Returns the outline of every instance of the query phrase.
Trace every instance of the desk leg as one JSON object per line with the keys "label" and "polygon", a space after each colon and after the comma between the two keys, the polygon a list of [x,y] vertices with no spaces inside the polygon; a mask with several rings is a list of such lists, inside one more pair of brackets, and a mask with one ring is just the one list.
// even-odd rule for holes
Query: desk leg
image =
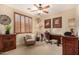
{"label": "desk leg", "polygon": [[59,46],[59,41],[57,41],[57,46]]}
{"label": "desk leg", "polygon": [[60,43],[61,45],[61,40],[57,40],[57,45],[58,47]]}

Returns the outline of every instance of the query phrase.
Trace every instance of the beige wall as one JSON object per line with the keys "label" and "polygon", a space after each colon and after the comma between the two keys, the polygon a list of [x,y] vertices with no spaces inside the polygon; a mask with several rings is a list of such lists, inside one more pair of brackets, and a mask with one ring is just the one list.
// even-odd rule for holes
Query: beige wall
{"label": "beige wall", "polygon": [[[43,26],[44,28],[44,20],[47,19],[53,19],[53,18],[62,16],[62,28],[58,28],[57,30],[57,28],[53,28],[53,27],[50,29],[48,29],[42,28],[44,33],[45,30],[48,30],[52,33],[58,34],[62,34],[66,31],[69,31],[70,29],[68,25],[68,20],[72,18],[75,18],[76,16],[76,8],[72,8],[72,9],[66,11],[60,12],[62,13],[53,14],[45,16],[42,17],[43,22],[42,20]],[[52,21],[51,24],[52,26]]]}
{"label": "beige wall", "polygon": [[78,32],[78,37],[79,35],[79,5],[77,5],[76,8],[76,32]]}
{"label": "beige wall", "polygon": [[[11,29],[11,33],[14,33],[14,21],[13,23],[14,19],[14,12],[16,12],[27,15],[31,17],[32,17],[32,21],[33,25],[32,23],[33,29],[32,28],[33,32],[31,34],[33,35],[35,32],[35,21],[33,21],[37,18],[36,17],[29,14],[25,12],[19,11],[21,10],[14,9],[10,7],[4,5],[0,5],[0,15],[7,15],[11,18],[11,22],[12,21],[10,25],[12,26]],[[17,44],[22,44],[23,42],[23,38],[27,33],[23,34],[20,34],[16,36],[17,38],[16,37],[17,41]],[[0,24],[0,33],[5,34],[5,27],[4,26]]]}

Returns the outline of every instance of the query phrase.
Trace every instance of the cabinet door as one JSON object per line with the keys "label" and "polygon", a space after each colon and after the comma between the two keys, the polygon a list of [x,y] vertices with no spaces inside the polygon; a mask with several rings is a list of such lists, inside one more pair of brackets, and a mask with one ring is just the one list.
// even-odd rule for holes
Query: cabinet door
{"label": "cabinet door", "polygon": [[8,35],[10,36],[4,35],[3,38],[3,52],[11,50],[16,48],[16,36],[14,35]]}
{"label": "cabinet door", "polygon": [[66,38],[66,36],[63,40],[63,49],[62,47],[63,51],[63,54],[66,55],[77,55],[78,53],[78,39],[76,38]]}

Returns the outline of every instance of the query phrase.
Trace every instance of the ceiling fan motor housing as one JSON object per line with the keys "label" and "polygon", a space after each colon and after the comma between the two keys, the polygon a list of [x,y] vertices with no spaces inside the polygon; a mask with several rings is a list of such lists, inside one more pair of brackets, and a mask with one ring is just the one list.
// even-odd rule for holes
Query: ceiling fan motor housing
{"label": "ceiling fan motor housing", "polygon": [[42,10],[42,4],[39,4],[39,10]]}

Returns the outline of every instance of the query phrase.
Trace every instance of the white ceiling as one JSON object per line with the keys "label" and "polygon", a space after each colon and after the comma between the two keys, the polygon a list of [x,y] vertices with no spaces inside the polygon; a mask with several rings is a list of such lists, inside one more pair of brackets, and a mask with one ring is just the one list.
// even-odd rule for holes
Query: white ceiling
{"label": "white ceiling", "polygon": [[[48,10],[50,12],[47,14],[53,14],[65,11],[66,10],[73,8],[77,5],[73,4],[51,4]],[[32,10],[36,10],[36,7],[32,4],[7,4],[7,6],[10,6],[16,9],[20,9],[22,11],[27,12],[33,15],[37,15],[39,13],[37,12],[29,12]],[[31,10],[28,10],[28,8],[31,8]],[[44,14],[41,15],[48,15],[44,13]]]}

